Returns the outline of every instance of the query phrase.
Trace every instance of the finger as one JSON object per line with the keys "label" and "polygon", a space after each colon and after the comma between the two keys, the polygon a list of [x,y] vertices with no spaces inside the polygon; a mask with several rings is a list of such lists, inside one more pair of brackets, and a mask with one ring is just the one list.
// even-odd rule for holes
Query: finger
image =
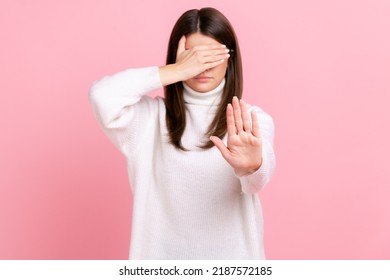
{"label": "finger", "polygon": [[243,125],[245,132],[251,132],[251,128],[249,114],[246,108],[246,104],[244,100],[241,99],[240,102],[240,106],[242,115]]}
{"label": "finger", "polygon": [[261,136],[260,131],[260,127],[258,117],[255,111],[253,111],[251,112],[252,122],[252,134],[256,137],[260,138]]}
{"label": "finger", "polygon": [[185,51],[185,47],[186,37],[183,35],[179,41],[178,46],[177,52],[176,59]]}
{"label": "finger", "polygon": [[224,56],[229,53],[229,49],[225,48],[220,48],[216,49],[212,49],[198,50],[196,51],[201,54],[201,55],[205,57],[209,57]]}
{"label": "finger", "polygon": [[217,61],[211,62],[207,62],[203,64],[202,69],[203,67],[202,72],[215,67],[225,62],[227,58],[225,57],[226,58]]}
{"label": "finger", "polygon": [[215,136],[211,136],[210,139],[219,150],[221,153],[224,159],[228,161],[228,160],[230,157],[230,152],[220,138],[219,138]]}
{"label": "finger", "polygon": [[222,60],[226,59],[230,56],[229,51],[226,47],[212,48],[207,45],[202,45],[200,46],[196,46],[192,48],[191,47],[191,52],[195,54],[202,63],[204,63],[223,62]]}
{"label": "finger", "polygon": [[213,63],[217,63],[217,65],[224,62],[224,61],[230,57],[230,54],[224,53],[225,54],[221,54],[206,56],[200,55],[199,57],[201,62],[205,64]]}
{"label": "finger", "polygon": [[195,54],[196,52],[196,55],[204,60],[204,62],[212,62],[227,58],[230,56],[229,51],[228,49],[224,48],[215,49],[197,50],[195,48],[192,50]]}
{"label": "finger", "polygon": [[193,48],[195,51],[212,50],[216,50],[220,49],[223,50],[227,50],[227,47],[225,45],[221,44],[204,44],[202,45],[198,45],[193,47]]}
{"label": "finger", "polygon": [[238,100],[237,96],[234,96],[233,99],[232,104],[233,102],[233,111],[235,123],[236,128],[238,133],[242,132],[243,130],[243,125],[241,116],[241,112],[239,104],[239,100]]}
{"label": "finger", "polygon": [[229,103],[227,106],[226,112],[227,128],[228,136],[232,136],[232,135],[236,134],[236,129],[234,121],[233,110],[232,105]]}

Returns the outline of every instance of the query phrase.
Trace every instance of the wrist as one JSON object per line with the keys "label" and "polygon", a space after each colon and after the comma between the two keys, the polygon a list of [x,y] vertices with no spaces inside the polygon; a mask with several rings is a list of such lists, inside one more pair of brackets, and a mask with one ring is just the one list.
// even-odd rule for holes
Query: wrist
{"label": "wrist", "polygon": [[181,76],[176,64],[170,64],[163,66],[159,67],[159,69],[160,79],[163,86],[164,86],[178,82],[183,80],[182,79]]}
{"label": "wrist", "polygon": [[244,168],[234,169],[235,174],[239,177],[243,176],[247,176],[253,173],[254,173],[260,169],[263,163],[263,158],[261,158],[261,162],[252,166],[248,166]]}

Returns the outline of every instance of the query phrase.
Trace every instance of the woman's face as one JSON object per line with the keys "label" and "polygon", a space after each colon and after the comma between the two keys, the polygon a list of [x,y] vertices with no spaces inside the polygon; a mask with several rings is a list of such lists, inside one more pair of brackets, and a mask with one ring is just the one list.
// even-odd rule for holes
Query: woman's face
{"label": "woman's face", "polygon": [[[190,79],[184,81],[189,87],[196,91],[201,92],[207,92],[216,88],[221,82],[225,76],[227,67],[227,58],[224,62],[213,68],[209,69]],[[186,49],[199,45],[210,44],[219,44],[221,43],[212,38],[208,36],[204,35],[200,33],[193,33],[186,37]]]}

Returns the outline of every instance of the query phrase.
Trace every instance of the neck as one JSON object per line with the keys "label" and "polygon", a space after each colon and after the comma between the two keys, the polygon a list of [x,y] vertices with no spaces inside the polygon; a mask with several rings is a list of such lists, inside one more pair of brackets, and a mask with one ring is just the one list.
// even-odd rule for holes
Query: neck
{"label": "neck", "polygon": [[223,79],[219,85],[215,88],[207,92],[199,92],[194,90],[188,86],[188,85],[183,82],[183,95],[184,101],[187,105],[188,104],[207,106],[218,106],[220,103],[222,99],[223,92],[225,84],[225,79]]}

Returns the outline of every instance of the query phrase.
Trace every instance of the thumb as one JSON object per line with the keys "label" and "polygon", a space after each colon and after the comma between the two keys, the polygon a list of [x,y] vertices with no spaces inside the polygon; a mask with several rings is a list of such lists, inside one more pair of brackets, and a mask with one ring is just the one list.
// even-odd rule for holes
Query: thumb
{"label": "thumb", "polygon": [[183,35],[179,41],[178,46],[176,57],[176,61],[177,61],[181,54],[185,51],[185,47],[186,37]]}
{"label": "thumb", "polygon": [[221,139],[215,136],[211,136],[210,139],[214,144],[220,151],[225,160],[229,160],[228,159],[230,156],[230,152]]}

